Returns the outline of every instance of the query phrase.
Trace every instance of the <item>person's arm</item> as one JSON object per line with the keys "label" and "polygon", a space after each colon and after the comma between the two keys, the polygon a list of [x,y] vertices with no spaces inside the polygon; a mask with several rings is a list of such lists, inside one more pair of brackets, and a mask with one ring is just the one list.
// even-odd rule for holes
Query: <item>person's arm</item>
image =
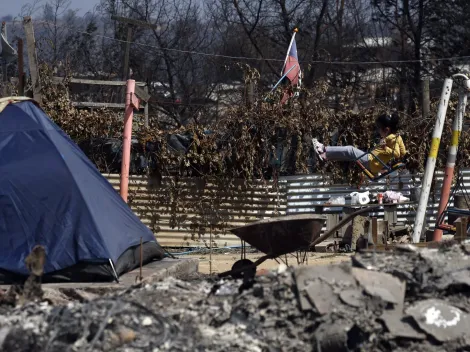
{"label": "person's arm", "polygon": [[384,157],[396,158],[400,157],[400,148],[399,143],[395,143],[395,141],[392,143],[394,143],[394,147],[393,149],[387,146],[385,142],[385,140],[384,139],[382,143],[381,141],[381,145],[374,150],[374,155],[381,160],[386,158]]}

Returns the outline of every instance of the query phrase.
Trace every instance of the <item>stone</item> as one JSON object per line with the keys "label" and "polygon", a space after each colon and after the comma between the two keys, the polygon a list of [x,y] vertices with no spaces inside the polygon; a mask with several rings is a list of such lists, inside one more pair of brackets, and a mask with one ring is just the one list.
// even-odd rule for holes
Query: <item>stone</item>
{"label": "stone", "polygon": [[310,284],[309,283],[315,279],[321,278],[324,282],[331,284],[339,284],[343,286],[355,286],[355,281],[350,272],[349,273],[350,268],[343,265],[333,265],[331,266],[305,266],[297,268],[295,272],[295,280],[298,287],[301,290]]}
{"label": "stone", "polygon": [[338,304],[338,298],[336,294],[334,294],[333,290],[329,284],[319,280],[314,280],[305,290],[306,294],[309,299],[313,304],[319,314],[323,315],[331,312],[335,305]]}
{"label": "stone", "polygon": [[364,306],[364,297],[362,293],[359,290],[355,289],[348,289],[350,290],[345,290],[340,292],[339,296],[342,302],[350,306],[359,308],[360,307]]}
{"label": "stone", "polygon": [[448,304],[445,301],[437,299],[428,299],[417,303],[407,309],[405,313],[412,317],[422,330],[431,335],[438,341],[442,342],[446,342],[461,338],[469,334],[468,327],[470,323],[470,315],[457,308]]}
{"label": "stone", "polygon": [[142,321],[141,325],[142,324],[144,326],[148,326],[152,325],[153,322],[151,318],[149,317],[145,317]]}
{"label": "stone", "polygon": [[5,340],[7,336],[10,331],[10,328],[8,327],[4,327],[0,328],[0,350],[2,350],[2,347]]}
{"label": "stone", "polygon": [[317,345],[317,351],[328,352],[348,352],[349,350],[347,344],[348,336],[348,332],[350,331],[354,324],[343,320],[344,321],[336,321],[332,323],[322,323],[317,329],[314,334]]}
{"label": "stone", "polygon": [[302,311],[307,311],[313,309],[311,302],[306,295],[306,289],[311,283],[320,279],[325,283],[332,285],[338,284],[347,287],[352,285],[356,286],[354,279],[344,266],[337,265],[335,266],[320,266],[312,267],[306,266],[297,268],[294,274],[295,276],[295,281],[299,294],[299,303]]}
{"label": "stone", "polygon": [[413,339],[422,340],[426,338],[425,334],[416,330],[412,325],[404,319],[403,315],[395,311],[385,311],[380,318],[384,323],[386,327],[393,336],[397,338],[406,338]]}
{"label": "stone", "polygon": [[402,310],[404,302],[405,296],[406,284],[397,278],[389,274],[368,270],[356,268],[352,268],[352,275],[369,295],[381,298],[383,301],[394,304],[397,310]]}

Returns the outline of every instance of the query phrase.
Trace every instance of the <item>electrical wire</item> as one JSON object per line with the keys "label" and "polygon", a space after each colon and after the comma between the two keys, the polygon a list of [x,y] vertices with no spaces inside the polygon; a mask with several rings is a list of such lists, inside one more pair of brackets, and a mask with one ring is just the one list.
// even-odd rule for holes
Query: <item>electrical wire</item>
{"label": "electrical wire", "polygon": [[[96,34],[78,30],[66,25],[59,25],[57,26],[67,28],[77,33],[84,34],[90,36],[97,37],[122,43],[127,43],[150,48],[160,51],[166,51],[192,55],[196,55],[219,58],[230,60],[259,61],[280,62],[284,62],[284,59],[264,58],[241,56],[235,56],[202,52],[191,50],[187,50],[172,48],[166,48],[138,42],[124,40],[100,34]],[[300,61],[300,63],[305,65],[312,64],[348,65],[374,65],[397,64],[405,64],[421,62],[451,61],[464,60],[469,60],[470,56],[455,56],[451,57],[431,58],[424,59],[396,60],[374,61],[342,61],[310,60]],[[41,24],[50,24],[57,25],[47,21],[40,21],[36,20],[32,23]]]}

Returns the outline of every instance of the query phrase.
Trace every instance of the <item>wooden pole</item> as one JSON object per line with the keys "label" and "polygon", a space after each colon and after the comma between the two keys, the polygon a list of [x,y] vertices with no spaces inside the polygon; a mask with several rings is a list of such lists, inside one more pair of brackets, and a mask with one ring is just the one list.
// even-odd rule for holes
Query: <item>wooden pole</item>
{"label": "wooden pole", "polygon": [[254,102],[254,84],[253,80],[250,79],[247,85],[247,106],[250,107]]}
{"label": "wooden pole", "polygon": [[125,46],[124,66],[123,67],[123,80],[127,80],[129,77],[129,61],[130,49],[130,45],[132,38],[132,27],[128,23],[127,28],[127,38]]}
{"label": "wooden pole", "polygon": [[24,96],[24,68],[23,39],[19,38],[18,39],[18,95],[20,96]]}
{"label": "wooden pole", "polygon": [[28,56],[29,69],[32,81],[33,91],[33,97],[40,105],[42,102],[41,88],[37,58],[36,47],[35,42],[34,31],[31,16],[27,16],[23,18],[23,23],[26,37]]}
{"label": "wooden pole", "polygon": [[430,113],[430,82],[429,78],[424,78],[422,81],[422,117],[425,118],[429,117]]}
{"label": "wooden pole", "polygon": [[378,224],[377,217],[373,217],[372,220],[372,240],[375,246],[378,245]]}
{"label": "wooden pole", "polygon": [[466,240],[467,234],[468,218],[466,217],[461,217],[455,222],[456,228],[456,232],[453,238],[459,242]]}
{"label": "wooden pole", "polygon": [[[145,127],[148,128],[149,126],[149,102],[147,101],[144,108],[145,123]],[[148,94],[149,89],[147,84],[144,88],[144,91]]]}
{"label": "wooden pole", "polygon": [[140,243],[140,278],[139,278],[141,282],[143,279],[142,271],[143,263],[143,239],[141,236]]}

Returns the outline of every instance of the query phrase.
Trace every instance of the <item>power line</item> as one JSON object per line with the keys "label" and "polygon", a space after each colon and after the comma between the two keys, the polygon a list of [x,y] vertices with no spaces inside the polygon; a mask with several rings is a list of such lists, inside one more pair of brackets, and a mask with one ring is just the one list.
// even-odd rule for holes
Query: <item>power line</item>
{"label": "power line", "polygon": [[[158,51],[165,51],[181,53],[193,55],[198,55],[208,57],[213,57],[234,60],[257,61],[284,62],[284,59],[264,58],[260,58],[240,56],[234,56],[201,52],[190,50],[186,50],[171,48],[164,48],[149,44],[124,40],[99,34],[94,34],[87,32],[78,30],[65,25],[58,25],[61,27],[65,27],[78,33],[115,41],[122,43],[127,43],[155,49]],[[329,61],[325,60],[303,61],[299,62],[302,64],[319,64],[342,65],[374,65],[397,64],[405,64],[421,62],[449,61],[470,60],[470,56],[453,56],[455,57],[419,59],[403,60],[368,61]],[[56,25],[47,21],[32,21],[35,23],[42,23]]]}

